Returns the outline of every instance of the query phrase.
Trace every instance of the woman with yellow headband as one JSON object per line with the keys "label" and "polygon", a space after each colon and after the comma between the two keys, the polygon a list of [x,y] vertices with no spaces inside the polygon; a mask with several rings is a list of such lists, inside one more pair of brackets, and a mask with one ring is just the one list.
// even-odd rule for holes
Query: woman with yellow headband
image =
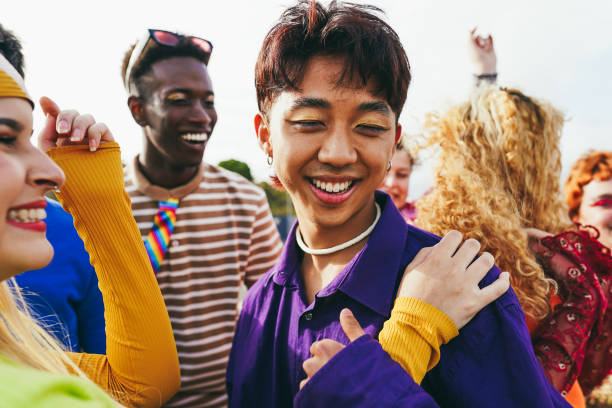
{"label": "woman with yellow headband", "polygon": [[[48,119],[39,137],[40,150],[31,144],[33,103],[24,87],[21,48],[15,37],[0,26],[0,178],[0,406],[21,407],[77,407],[160,406],[177,391],[180,381],[177,354],[167,313],[148,260],[124,190],[119,148],[106,126],[95,122],[90,115],[81,115],[74,111],[62,111],[48,98],[41,99],[41,106]],[[45,236],[44,193],[53,188],[60,189],[58,195],[65,209],[71,213],[98,275],[105,306],[107,342],[107,355],[65,353],[51,336],[32,319],[22,296],[12,277],[24,271],[42,267],[52,259],[53,251]]]}

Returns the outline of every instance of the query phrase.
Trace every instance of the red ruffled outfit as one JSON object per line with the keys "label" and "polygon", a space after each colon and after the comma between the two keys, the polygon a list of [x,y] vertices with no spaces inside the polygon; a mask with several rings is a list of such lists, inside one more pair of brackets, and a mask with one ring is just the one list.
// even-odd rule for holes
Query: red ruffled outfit
{"label": "red ruffled outfit", "polygon": [[609,249],[597,241],[598,233],[594,228],[584,228],[577,231],[566,231],[554,236],[546,237],[539,242],[531,245],[536,252],[536,257],[549,277],[554,278],[559,286],[560,303],[554,306],[550,316],[539,322],[532,334],[532,339],[535,352],[553,386],[565,396],[577,380],[588,395],[593,388],[600,384],[612,369],[612,296],[611,291],[612,269],[612,257]]}

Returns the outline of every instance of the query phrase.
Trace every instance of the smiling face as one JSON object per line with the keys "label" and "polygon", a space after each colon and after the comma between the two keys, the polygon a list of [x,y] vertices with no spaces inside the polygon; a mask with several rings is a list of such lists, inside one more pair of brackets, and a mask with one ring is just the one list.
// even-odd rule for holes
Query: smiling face
{"label": "smiling face", "polygon": [[174,57],[161,60],[151,65],[151,74],[155,79],[153,87],[143,105],[142,125],[145,131],[146,143],[145,149],[153,149],[169,165],[175,167],[188,167],[200,165],[207,144],[217,120],[217,114],[215,110],[212,83],[204,63],[193,57]]}
{"label": "smiling face", "polygon": [[395,140],[401,129],[396,124],[396,117],[385,100],[373,94],[358,83],[340,87],[336,84],[343,67],[343,58],[316,56],[310,59],[299,87],[301,92],[285,91],[277,96],[271,107],[267,121],[259,114],[255,123],[260,143],[265,152],[272,157],[277,176],[291,197],[300,223],[300,230],[312,228],[337,232],[335,242],[349,239],[366,228],[372,220],[374,191],[385,175],[389,160],[393,154]]}
{"label": "smiling face", "polygon": [[406,202],[409,190],[409,184],[412,167],[412,161],[408,152],[404,150],[397,150],[393,156],[392,161],[392,166],[384,179],[383,183],[378,188],[389,194],[397,208],[401,208]]}
{"label": "smiling face", "polygon": [[591,225],[597,228],[601,234],[599,239],[602,244],[612,249],[612,178],[604,181],[593,180],[583,187],[583,196],[578,215],[578,222],[585,225]]}
{"label": "smiling face", "polygon": [[0,99],[0,277],[0,281],[28,270],[41,268],[50,262],[54,251],[45,236],[46,225],[42,220],[46,215],[44,209],[46,205],[43,194],[55,185],[62,185],[64,181],[63,172],[42,151],[31,144],[30,139],[32,132],[32,108],[25,99],[5,97]]}

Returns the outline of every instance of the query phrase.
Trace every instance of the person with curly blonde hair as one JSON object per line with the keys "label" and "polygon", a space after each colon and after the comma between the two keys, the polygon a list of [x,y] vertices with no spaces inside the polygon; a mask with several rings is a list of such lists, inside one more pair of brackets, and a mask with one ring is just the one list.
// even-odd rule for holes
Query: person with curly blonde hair
{"label": "person with curly blonde hair", "polygon": [[[565,201],[569,208],[569,216],[576,223],[583,225],[589,225],[597,230],[595,234],[601,243],[608,248],[612,248],[612,151],[589,151],[574,163],[564,186]],[[609,352],[612,342],[612,336],[610,332],[612,328],[612,293],[609,286],[609,281],[601,280],[602,290],[608,294],[608,306],[602,327],[607,330],[608,335],[601,336],[600,342],[590,345],[579,380],[581,385],[589,397],[589,403],[593,406],[612,406],[612,375],[609,375],[612,368],[612,356]],[[604,377],[603,385],[595,389],[601,383]]]}
{"label": "person with curly blonde hair", "polygon": [[438,153],[434,168],[435,179],[433,192],[417,202],[417,226],[441,235],[454,229],[481,242],[483,251],[488,251],[494,256],[499,267],[510,272],[512,285],[525,312],[535,351],[550,381],[575,407],[584,406],[584,396],[575,382],[582,365],[589,340],[602,334],[599,322],[604,312],[605,298],[597,279],[610,279],[600,258],[602,246],[585,231],[575,231],[562,199],[559,181],[561,169],[561,155],[559,144],[564,118],[561,112],[548,103],[531,98],[517,90],[484,85],[476,89],[469,101],[451,108],[443,115],[430,115],[426,124],[427,137],[422,148],[438,146]]}

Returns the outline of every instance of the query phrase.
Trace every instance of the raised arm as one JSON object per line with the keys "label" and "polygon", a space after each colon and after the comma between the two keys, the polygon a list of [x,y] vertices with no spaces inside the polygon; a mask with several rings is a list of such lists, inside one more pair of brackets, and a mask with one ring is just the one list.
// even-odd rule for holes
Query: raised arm
{"label": "raised arm", "polygon": [[476,87],[482,83],[495,83],[497,80],[497,59],[492,36],[483,37],[476,33],[477,29],[476,27],[470,31],[468,42],[468,52],[472,68],[472,72],[474,77]]}
{"label": "raised arm", "polygon": [[49,100],[41,100],[41,105],[48,116],[47,125],[40,138],[40,144],[43,149],[56,145],[47,152],[66,173],[66,181],[59,196],[64,208],[73,215],[76,229],[83,240],[97,274],[105,306],[107,349],[107,355],[72,353],[71,358],[89,377],[123,404],[130,406],[160,406],[178,390],[180,383],[178,359],[169,318],[159,289],[146,254],[136,223],[132,217],[129,199],[123,188],[123,178],[119,148],[104,125],[95,123],[92,117],[71,111],[62,112]]}

